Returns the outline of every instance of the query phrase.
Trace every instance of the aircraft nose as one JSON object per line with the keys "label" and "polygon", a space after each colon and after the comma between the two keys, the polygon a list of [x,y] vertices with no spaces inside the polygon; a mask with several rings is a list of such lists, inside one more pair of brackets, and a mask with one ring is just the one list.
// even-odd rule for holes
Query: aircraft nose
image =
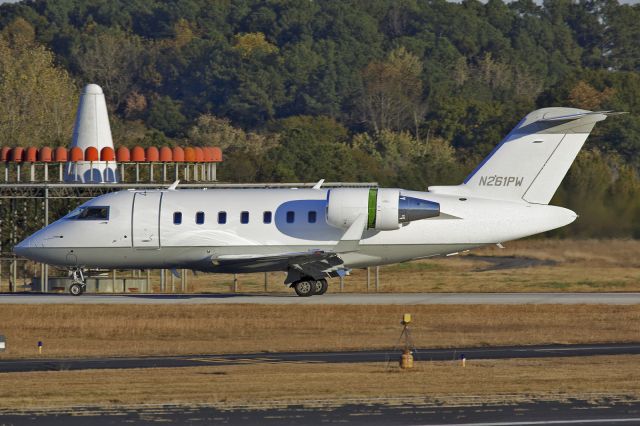
{"label": "aircraft nose", "polygon": [[13,251],[16,255],[29,258],[29,255],[32,250],[31,243],[32,237],[28,237],[13,247]]}

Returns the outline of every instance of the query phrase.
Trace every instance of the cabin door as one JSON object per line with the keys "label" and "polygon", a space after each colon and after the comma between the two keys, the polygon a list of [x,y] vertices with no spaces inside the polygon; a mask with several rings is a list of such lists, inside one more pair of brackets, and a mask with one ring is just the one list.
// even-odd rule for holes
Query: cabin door
{"label": "cabin door", "polygon": [[134,198],[133,204],[132,227],[132,236],[133,246],[137,248],[160,248],[160,204],[162,193],[154,191],[152,192],[136,192]]}

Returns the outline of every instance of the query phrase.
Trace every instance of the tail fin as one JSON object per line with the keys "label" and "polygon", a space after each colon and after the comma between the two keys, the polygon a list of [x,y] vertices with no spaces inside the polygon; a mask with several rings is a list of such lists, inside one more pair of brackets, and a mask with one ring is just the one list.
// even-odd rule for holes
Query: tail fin
{"label": "tail fin", "polygon": [[536,110],[528,114],[507,136],[477,167],[465,180],[463,184],[455,187],[430,187],[429,190],[438,193],[466,194],[486,198],[526,202],[540,204],[548,204],[596,123],[615,113],[608,111],[595,112],[572,108],[553,107]]}

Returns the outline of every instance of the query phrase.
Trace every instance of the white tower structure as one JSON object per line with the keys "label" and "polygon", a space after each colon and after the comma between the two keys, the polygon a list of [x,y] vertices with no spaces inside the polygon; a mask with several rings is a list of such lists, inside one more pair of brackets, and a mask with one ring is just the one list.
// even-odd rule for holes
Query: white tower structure
{"label": "white tower structure", "polygon": [[[105,97],[101,87],[95,84],[88,84],[83,90],[80,99],[75,122],[71,147],[79,147],[84,154],[89,147],[95,147],[99,155],[104,147],[114,148],[110,127]],[[86,161],[68,162],[65,169],[65,182],[71,182],[97,183],[104,182],[118,182],[117,165],[115,161]]]}

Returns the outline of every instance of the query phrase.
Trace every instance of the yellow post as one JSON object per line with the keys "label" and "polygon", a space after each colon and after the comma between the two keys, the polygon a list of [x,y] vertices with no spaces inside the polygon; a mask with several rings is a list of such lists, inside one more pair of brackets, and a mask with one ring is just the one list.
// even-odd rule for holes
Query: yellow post
{"label": "yellow post", "polygon": [[405,349],[401,357],[400,366],[403,369],[409,369],[413,368],[413,362],[414,360],[411,351],[407,349]]}

